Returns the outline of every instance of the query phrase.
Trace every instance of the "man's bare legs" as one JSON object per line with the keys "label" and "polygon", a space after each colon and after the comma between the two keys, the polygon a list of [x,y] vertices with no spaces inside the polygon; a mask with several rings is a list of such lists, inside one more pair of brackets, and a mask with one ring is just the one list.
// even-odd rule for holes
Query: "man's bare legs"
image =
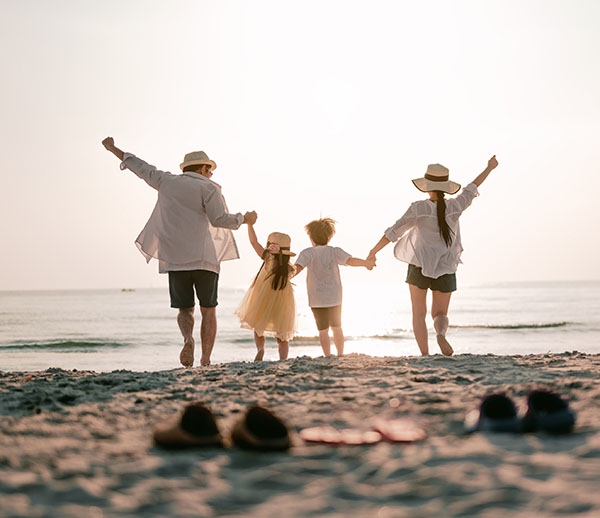
{"label": "man's bare legs", "polygon": [[194,356],[195,342],[193,337],[194,323],[194,307],[190,308],[180,308],[177,317],[177,322],[184,340],[184,345],[180,353],[180,362],[185,367],[192,367],[194,362]]}
{"label": "man's bare legs", "polygon": [[333,338],[334,342],[337,352],[338,356],[342,356],[344,353],[344,346],[345,340],[342,328],[340,327],[332,327]]}
{"label": "man's bare legs", "polygon": [[324,355],[325,356],[327,357],[331,355],[330,348],[331,344],[329,334],[329,330],[328,328],[323,330],[319,330],[319,337],[320,343],[322,347]]}
{"label": "man's bare legs", "polygon": [[448,328],[449,322],[447,315],[451,296],[451,292],[432,291],[432,314],[434,326],[436,333],[437,342],[443,355],[450,356],[454,353],[453,349],[445,337]]}
{"label": "man's bare legs", "polygon": [[201,366],[206,366],[210,365],[211,354],[213,349],[217,331],[216,307],[212,307],[208,308],[204,307],[200,307],[202,318],[200,334],[202,350]]}
{"label": "man's bare legs", "polygon": [[414,285],[410,284],[409,285],[412,307],[413,332],[421,353],[424,356],[429,354],[428,345],[428,333],[426,321],[427,311],[426,302],[427,290],[421,289]]}

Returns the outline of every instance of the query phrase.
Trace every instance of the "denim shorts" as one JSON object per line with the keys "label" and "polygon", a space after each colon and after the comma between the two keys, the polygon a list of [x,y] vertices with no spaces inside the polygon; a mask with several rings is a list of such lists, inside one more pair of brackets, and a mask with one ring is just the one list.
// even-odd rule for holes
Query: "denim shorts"
{"label": "denim shorts", "polygon": [[319,331],[329,329],[329,327],[341,327],[341,305],[337,305],[339,306],[320,308],[311,308]]}
{"label": "denim shorts", "polygon": [[455,273],[443,275],[435,279],[422,275],[422,268],[409,263],[406,280],[406,283],[417,286],[419,288],[425,290],[430,289],[433,291],[438,291],[447,293],[455,291],[457,288],[456,277]]}
{"label": "denim shorts", "polygon": [[199,302],[200,306],[206,308],[217,307],[218,283],[219,275],[215,272],[203,270],[192,270],[190,271],[169,271],[169,289],[171,304],[171,308],[195,308],[194,289]]}

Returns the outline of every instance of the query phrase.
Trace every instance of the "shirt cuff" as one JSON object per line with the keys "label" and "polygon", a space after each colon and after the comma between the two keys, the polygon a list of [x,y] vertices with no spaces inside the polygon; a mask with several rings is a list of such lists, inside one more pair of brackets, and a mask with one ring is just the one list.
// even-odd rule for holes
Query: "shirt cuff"
{"label": "shirt cuff", "polygon": [[395,242],[397,239],[396,235],[392,228],[390,226],[384,233],[384,237],[385,237],[391,242]]}
{"label": "shirt cuff", "polygon": [[123,159],[120,165],[120,169],[123,170],[124,170],[128,167],[125,165],[125,161],[129,158],[134,157],[134,155],[130,153],[125,152],[123,155]]}
{"label": "shirt cuff", "polygon": [[474,193],[477,197],[479,194],[477,186],[475,183],[471,182],[463,189],[474,192]]}

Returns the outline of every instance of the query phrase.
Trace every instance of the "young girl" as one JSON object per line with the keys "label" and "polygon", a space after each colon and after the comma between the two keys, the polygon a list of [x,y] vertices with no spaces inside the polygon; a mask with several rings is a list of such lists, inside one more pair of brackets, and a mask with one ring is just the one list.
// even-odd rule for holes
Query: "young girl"
{"label": "young girl", "polygon": [[289,279],[294,273],[294,267],[289,264],[290,257],[296,255],[290,251],[291,238],[286,234],[274,232],[269,235],[266,248],[259,244],[253,225],[248,223],[248,233],[250,242],[258,255],[263,259],[263,263],[255,279],[243,298],[235,313],[240,319],[241,327],[254,330],[254,339],[257,349],[255,361],[262,361],[264,356],[265,334],[274,335],[277,340],[280,359],[287,359],[289,350],[289,340],[293,338],[296,327],[296,310],[292,284]]}
{"label": "young girl", "polygon": [[427,309],[426,300],[428,288],[432,290],[432,302],[431,313],[439,347],[444,355],[449,356],[453,354],[453,349],[445,337],[448,326],[448,311],[451,293],[456,290],[456,273],[462,250],[459,222],[459,217],[478,194],[478,188],[498,164],[495,155],[488,162],[487,167],[455,198],[445,200],[444,193],[455,194],[462,187],[457,183],[449,180],[449,170],[440,164],[430,164],[424,177],[413,180],[414,185],[421,191],[429,193],[429,199],[413,202],[404,215],[392,226],[385,231],[384,235],[373,248],[367,258],[375,259],[377,252],[391,242],[399,241],[393,250],[397,259],[408,263],[408,271],[406,281],[409,285],[412,306],[413,322],[413,332],[422,355],[428,355],[428,332],[426,322]]}

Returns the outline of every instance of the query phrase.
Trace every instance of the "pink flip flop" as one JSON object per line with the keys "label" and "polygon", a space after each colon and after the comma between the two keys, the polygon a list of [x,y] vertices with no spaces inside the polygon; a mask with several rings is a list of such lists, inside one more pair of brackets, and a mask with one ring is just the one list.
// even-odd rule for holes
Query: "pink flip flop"
{"label": "pink flip flop", "polygon": [[300,437],[307,442],[334,445],[363,445],[374,444],[380,441],[382,437],[379,431],[354,429],[350,428],[340,430],[328,425],[318,426],[306,428],[300,431]]}
{"label": "pink flip flop", "polygon": [[384,439],[391,442],[413,442],[420,441],[426,438],[426,432],[415,422],[409,418],[404,417],[398,418],[390,418],[380,417],[375,419],[373,426],[376,431],[379,432]]}

